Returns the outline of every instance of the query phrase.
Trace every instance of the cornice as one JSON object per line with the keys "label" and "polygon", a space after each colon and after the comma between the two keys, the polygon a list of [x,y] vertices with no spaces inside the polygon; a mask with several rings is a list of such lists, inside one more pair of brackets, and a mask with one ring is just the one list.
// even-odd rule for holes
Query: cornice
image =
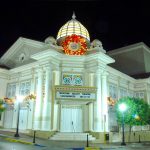
{"label": "cornice", "polygon": [[119,77],[122,79],[127,80],[133,83],[137,82],[135,81],[137,80],[133,78],[115,69],[109,66],[107,66],[106,69],[111,76],[111,74]]}
{"label": "cornice", "polygon": [[24,71],[38,67],[39,67],[39,66],[38,62],[34,62],[34,63],[29,64],[18,67],[11,69],[8,71],[12,74],[13,73],[23,72]]}
{"label": "cornice", "polygon": [[9,79],[9,70],[3,69],[0,68],[0,78],[7,79]]}
{"label": "cornice", "polygon": [[45,50],[31,56],[31,58],[39,61],[40,60],[44,60],[42,59],[46,60],[47,58],[47,60],[51,58],[51,59],[54,58],[58,60],[59,61],[61,61],[61,63],[66,62],[76,62],[80,63],[78,62],[87,63],[92,61],[96,61],[94,60],[102,62],[105,64],[114,63],[115,61],[114,59],[107,55],[101,52],[99,52],[92,54],[85,55],[81,56],[77,56],[67,55],[59,52],[53,49],[48,49],[46,50]]}
{"label": "cornice", "polygon": [[141,42],[134,44],[123,47],[109,51],[106,53],[110,56],[113,56],[119,54],[125,53],[131,51],[136,50],[140,48],[147,50],[148,50],[150,53],[149,48],[145,43]]}

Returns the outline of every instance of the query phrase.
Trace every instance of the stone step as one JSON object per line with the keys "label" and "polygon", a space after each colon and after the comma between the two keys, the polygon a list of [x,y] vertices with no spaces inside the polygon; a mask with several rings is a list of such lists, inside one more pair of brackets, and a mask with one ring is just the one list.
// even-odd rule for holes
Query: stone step
{"label": "stone step", "polygon": [[62,133],[59,132],[55,134],[58,135],[67,135],[67,136],[71,135],[84,136],[91,135],[88,133],[80,133],[74,132],[76,133],[72,132],[74,133],[66,132],[60,132]]}
{"label": "stone step", "polygon": [[69,133],[65,132],[67,133],[61,132],[59,132],[57,133],[51,137],[50,136],[50,140],[54,140],[67,141],[75,141],[73,140],[78,141],[86,141],[87,139],[87,134],[88,136],[88,140],[90,141],[94,141],[95,139],[95,137],[94,137],[88,133]]}

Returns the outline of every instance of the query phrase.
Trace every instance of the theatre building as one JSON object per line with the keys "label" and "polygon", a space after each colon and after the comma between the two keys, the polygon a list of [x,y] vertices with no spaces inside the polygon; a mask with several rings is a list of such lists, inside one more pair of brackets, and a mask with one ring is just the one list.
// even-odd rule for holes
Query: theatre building
{"label": "theatre building", "polygon": [[[5,111],[1,113],[0,120],[0,126],[5,129],[10,130],[15,130],[17,126],[18,116],[19,114],[19,132],[25,132],[30,135],[34,130],[37,131],[37,136],[55,140],[63,138],[67,140],[67,134],[72,135],[77,135],[76,140],[86,140],[86,133],[89,133],[91,140],[99,140],[103,142],[105,133],[107,134],[110,142],[121,141],[121,135],[114,112],[113,103],[120,98],[126,96],[135,97],[139,97],[150,103],[150,80],[148,76],[138,79],[131,77],[132,75],[144,73],[148,73],[150,69],[148,65],[150,54],[149,48],[143,43],[139,43],[124,47],[120,49],[113,50],[106,54],[101,41],[97,39],[90,41],[90,37],[87,30],[76,18],[73,13],[72,19],[62,26],[58,32],[56,40],[52,35],[42,42],[21,37],[14,43],[0,59],[1,68],[0,69],[0,83],[1,87],[0,94],[0,98],[5,99],[7,103]],[[135,127],[134,131],[142,130],[147,131],[149,130],[149,126],[143,127]]]}

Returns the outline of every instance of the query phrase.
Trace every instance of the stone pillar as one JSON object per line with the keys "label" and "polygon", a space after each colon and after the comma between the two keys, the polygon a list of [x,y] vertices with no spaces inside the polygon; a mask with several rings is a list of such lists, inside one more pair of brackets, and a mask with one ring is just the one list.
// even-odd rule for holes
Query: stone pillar
{"label": "stone pillar", "polygon": [[89,104],[89,131],[93,131],[93,115],[94,117],[93,110],[93,103]]}
{"label": "stone pillar", "polygon": [[108,95],[107,80],[108,73],[104,73],[102,76],[102,105],[100,106],[102,106],[101,110],[102,108],[103,122],[103,130],[107,132],[108,132],[108,106],[107,99]]}
{"label": "stone pillar", "polygon": [[16,76],[16,95],[15,99],[16,97],[16,102],[14,104],[13,119],[12,124],[13,129],[14,128],[16,128],[17,123],[18,109],[18,98],[17,97],[21,94],[19,93],[20,89],[20,82],[21,74],[19,71]]}
{"label": "stone pillar", "polygon": [[90,83],[87,85],[91,86],[94,86],[94,73],[89,73],[89,79],[88,83]]}
{"label": "stone pillar", "polygon": [[[93,131],[93,127],[94,115],[93,111],[94,109],[94,102],[93,102],[89,104],[89,131]],[[94,85],[94,73],[89,73],[89,82],[88,80],[89,85],[87,85],[93,87]]]}
{"label": "stone pillar", "polygon": [[[30,102],[29,100],[28,114],[27,129],[33,129],[34,127],[34,112],[35,104],[35,100],[31,100]],[[34,95],[36,95],[36,87],[35,89],[36,85],[36,72],[34,68],[32,68],[31,73],[32,76],[31,81],[31,89],[30,93]]]}
{"label": "stone pillar", "polygon": [[43,84],[43,72],[42,68],[40,68],[37,70],[38,76],[38,81],[37,85],[36,100],[35,108],[34,121],[34,129],[36,130],[40,130],[41,128],[41,123],[42,117],[41,115],[42,111],[42,107],[43,93],[43,86],[42,88]]}
{"label": "stone pillar", "polygon": [[150,106],[150,84],[148,82],[146,86],[147,96],[147,102]]}
{"label": "stone pillar", "polygon": [[127,91],[127,95],[125,96],[130,96],[130,81],[127,81],[127,86],[128,84]]}
{"label": "stone pillar", "polygon": [[51,93],[52,89],[51,90],[52,84],[51,86],[52,82],[52,70],[50,65],[48,66],[46,66],[45,69],[45,95],[43,103],[43,107],[42,118],[42,130],[50,130],[51,128],[51,105],[52,91]]}
{"label": "stone pillar", "polygon": [[[53,92],[52,102],[52,109],[51,114],[52,112],[51,117],[51,122],[52,120],[51,126],[53,127],[51,127],[53,131],[58,131],[59,129],[58,128],[60,123],[58,122],[61,120],[58,120],[58,114],[59,116],[58,111],[58,105],[55,100],[54,94]],[[53,80],[53,86],[58,85],[60,85],[60,71],[55,71],[54,77]],[[54,92],[56,91],[52,91]]]}
{"label": "stone pillar", "polygon": [[118,77],[117,86],[117,92],[118,90],[117,94],[117,98],[119,101],[120,97],[120,81],[121,77]]}
{"label": "stone pillar", "polygon": [[99,132],[103,131],[102,130],[102,112],[101,108],[102,104],[101,97],[101,71],[99,70],[98,69],[96,73],[96,77],[95,80],[96,78],[95,82],[96,80],[97,94],[97,98],[95,103],[94,101],[94,131]]}

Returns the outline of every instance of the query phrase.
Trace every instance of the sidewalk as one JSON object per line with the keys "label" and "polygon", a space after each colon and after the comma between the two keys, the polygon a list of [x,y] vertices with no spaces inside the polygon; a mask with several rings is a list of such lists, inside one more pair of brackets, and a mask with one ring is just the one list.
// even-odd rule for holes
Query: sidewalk
{"label": "sidewalk", "polygon": [[[79,148],[83,148],[87,146],[87,143],[82,141],[56,141],[48,140],[37,138],[35,138],[35,144],[36,142],[37,146],[46,147],[53,147],[67,149]],[[126,149],[135,148],[135,149],[141,147],[150,147],[150,143],[146,142],[148,143],[127,143],[127,145],[125,146],[121,146],[120,143],[109,143],[105,144],[95,143],[89,142],[89,147],[96,147],[102,149],[122,149],[122,150]],[[0,129],[0,137],[2,137],[9,141],[10,142],[18,142],[24,144],[29,144],[34,145],[33,141],[33,137],[31,137],[24,134],[26,133],[19,133],[20,137],[18,138],[14,137],[15,131],[13,130],[9,130],[9,131],[5,129]]]}
{"label": "sidewalk", "polygon": [[[33,143],[33,137],[26,135],[27,132],[22,132],[22,130],[19,134],[19,137],[14,137],[14,135],[16,131],[11,129],[0,129],[0,137],[2,137],[6,140],[10,141],[11,142],[17,142],[25,144],[29,144],[33,145],[36,143]],[[38,141],[36,142],[43,143],[44,139],[34,138]]]}

